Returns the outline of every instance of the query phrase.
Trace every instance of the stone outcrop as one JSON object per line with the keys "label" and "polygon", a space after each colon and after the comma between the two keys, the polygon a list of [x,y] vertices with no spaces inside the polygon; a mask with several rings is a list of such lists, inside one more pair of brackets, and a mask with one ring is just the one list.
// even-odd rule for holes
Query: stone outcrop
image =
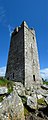
{"label": "stone outcrop", "polygon": [[[42,87],[38,86],[32,86],[32,88],[26,88],[22,86],[24,85],[18,82],[15,82],[13,88],[13,92],[9,95],[7,96],[9,97],[4,97],[4,99],[0,104],[0,120],[24,120],[25,119],[24,114],[24,106],[22,105],[25,105],[29,107],[31,109],[38,110],[36,109],[47,107],[48,103],[48,90],[44,89],[46,88],[42,89]],[[43,103],[42,101],[39,105],[38,100],[41,101],[39,100],[43,100]],[[39,114],[38,112],[36,115]]]}
{"label": "stone outcrop", "polygon": [[48,85],[44,84],[45,85],[41,85],[42,88],[48,90]]}
{"label": "stone outcrop", "polygon": [[3,94],[7,93],[8,92],[8,88],[6,87],[0,87],[0,95]]}
{"label": "stone outcrop", "polygon": [[0,120],[24,120],[24,109],[23,104],[20,97],[18,95],[15,89],[14,90],[8,97],[4,99],[0,105]]}
{"label": "stone outcrop", "polygon": [[14,90],[15,88],[16,90],[18,95],[21,96],[25,96],[25,88],[24,88],[22,83],[20,82],[15,82]]}
{"label": "stone outcrop", "polygon": [[33,97],[29,96],[27,98],[27,105],[32,109],[37,109],[37,101],[36,94],[34,94]]}

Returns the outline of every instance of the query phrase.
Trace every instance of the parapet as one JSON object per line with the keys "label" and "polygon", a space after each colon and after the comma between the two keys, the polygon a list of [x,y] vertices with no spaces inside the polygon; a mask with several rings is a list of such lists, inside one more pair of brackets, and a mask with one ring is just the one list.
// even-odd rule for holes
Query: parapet
{"label": "parapet", "polygon": [[16,35],[21,29],[21,28],[25,27],[29,30],[31,31],[29,32],[33,32],[31,33],[35,35],[35,31],[34,28],[29,28],[26,22],[27,21],[23,21],[21,25],[20,26],[15,28],[12,34],[12,36]]}

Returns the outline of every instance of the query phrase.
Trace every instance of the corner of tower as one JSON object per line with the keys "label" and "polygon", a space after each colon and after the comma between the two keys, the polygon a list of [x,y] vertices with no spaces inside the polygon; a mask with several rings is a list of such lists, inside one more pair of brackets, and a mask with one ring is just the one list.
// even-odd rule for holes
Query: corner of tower
{"label": "corner of tower", "polygon": [[26,22],[27,21],[23,21],[21,25],[21,28],[23,26],[28,28],[28,26]]}
{"label": "corner of tower", "polygon": [[35,30],[33,27],[31,28],[30,28],[33,34],[36,35]]}

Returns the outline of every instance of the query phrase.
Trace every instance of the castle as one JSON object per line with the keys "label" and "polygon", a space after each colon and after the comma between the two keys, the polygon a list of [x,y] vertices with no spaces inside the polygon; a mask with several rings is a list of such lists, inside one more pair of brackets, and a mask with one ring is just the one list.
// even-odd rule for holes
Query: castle
{"label": "castle", "polygon": [[39,84],[41,84],[42,81],[40,75],[40,67],[39,63],[38,52],[37,48],[36,39],[35,30],[32,28],[30,29],[24,20],[22,24],[21,25],[21,26],[18,27],[14,29],[14,30],[11,37],[10,47],[8,57],[6,72],[6,78],[12,80],[19,82],[22,82],[23,85],[27,87],[27,86],[29,87],[36,83]]}

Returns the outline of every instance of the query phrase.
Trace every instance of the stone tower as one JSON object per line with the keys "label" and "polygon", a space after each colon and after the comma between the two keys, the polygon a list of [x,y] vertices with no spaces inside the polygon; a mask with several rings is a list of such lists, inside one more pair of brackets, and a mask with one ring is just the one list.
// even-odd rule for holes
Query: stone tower
{"label": "stone tower", "polygon": [[12,34],[11,39],[9,52],[8,57],[8,59],[6,71],[6,78],[12,80],[20,82],[22,82],[24,86],[25,85],[27,87],[33,86],[31,85],[36,83],[39,84],[43,81],[41,81],[40,72],[40,68],[38,54],[37,46],[36,41],[36,37],[34,29],[30,29],[26,23],[25,20],[21,25],[20,27],[15,28],[13,33]]}

